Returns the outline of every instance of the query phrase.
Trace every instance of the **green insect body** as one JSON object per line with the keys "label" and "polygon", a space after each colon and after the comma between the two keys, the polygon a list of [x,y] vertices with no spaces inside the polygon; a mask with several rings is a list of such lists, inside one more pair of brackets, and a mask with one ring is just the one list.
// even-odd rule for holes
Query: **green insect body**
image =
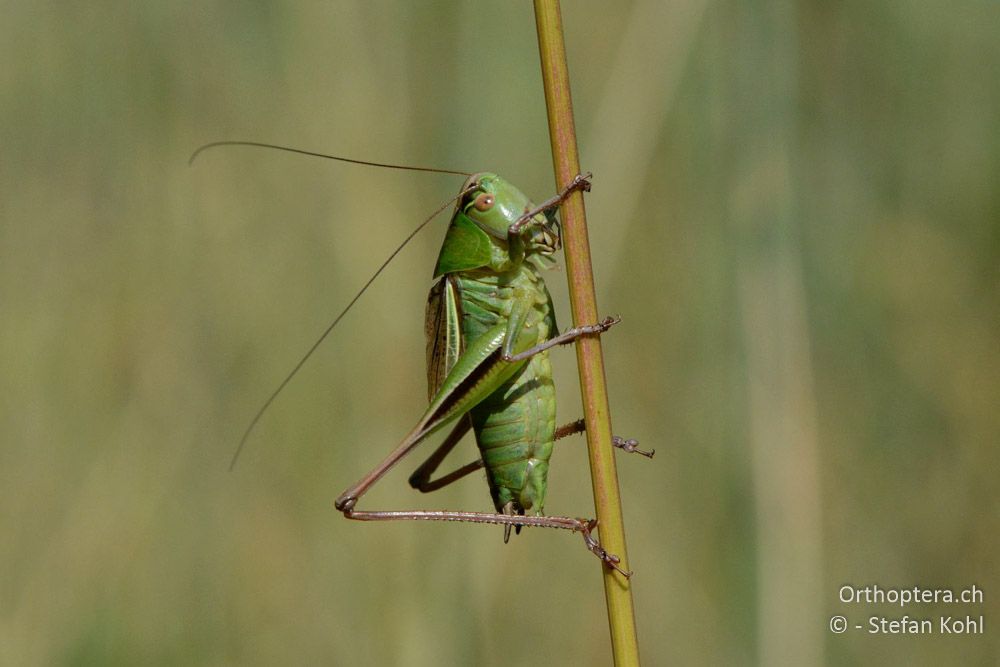
{"label": "green insect body", "polygon": [[[252,141],[222,141],[203,145],[192,154],[190,162],[207,149],[222,146],[248,146],[276,149],[369,166],[469,175],[460,194],[437,261],[426,312],[429,406],[413,428],[381,462],[338,496],[334,504],[347,518],[362,521],[431,520],[504,525],[506,540],[512,527],[533,526],[565,529],[582,534],[587,548],[607,566],[628,577],[618,557],[605,551],[592,535],[596,520],[543,515],[549,462],[555,439],[585,430],[583,419],[555,428],[555,392],[547,350],[586,335],[602,334],[620,320],[613,317],[558,333],[552,301],[539,272],[554,265],[553,255],[560,247],[560,229],[554,212],[573,193],[590,189],[590,175],[578,175],[556,195],[536,207],[521,191],[495,174],[486,172],[470,175],[464,172],[372,162]],[[410,485],[424,492],[435,490],[484,467],[497,513],[441,510],[358,510],[358,501],[374,484],[427,437],[450,423],[455,423],[449,435],[410,477]],[[271,404],[402,247],[441,211],[444,205],[413,231],[310,347],[253,416],[232,457],[231,470],[256,425]],[[448,454],[471,428],[474,432],[482,457],[432,481],[431,477]],[[614,446],[652,458],[653,453],[639,450],[636,441],[613,437]]]}
{"label": "green insect body", "polygon": [[[426,319],[429,393],[432,401],[443,388],[450,389],[448,376],[461,356],[471,351],[488,353],[475,395],[483,397],[469,412],[497,512],[509,513],[543,512],[547,473],[555,432],[555,393],[547,352],[541,352],[524,361],[503,362],[502,347],[516,354],[550,339],[557,331],[552,301],[539,272],[559,246],[559,231],[554,219],[541,214],[526,241],[516,236],[508,241],[507,230],[533,204],[519,190],[494,174],[477,174],[468,182],[476,186],[460,203],[446,237],[435,273],[440,278],[429,295]],[[468,382],[461,372],[456,376]]]}
{"label": "green insect body", "polygon": [[[578,177],[558,195],[537,207],[517,188],[493,173],[472,174],[463,188],[437,262],[426,311],[429,406],[410,433],[377,466],[339,496],[334,504],[347,518],[366,521],[414,519],[503,524],[507,539],[511,527],[534,526],[561,528],[581,533],[588,548],[609,566],[628,576],[619,566],[617,557],[606,552],[591,535],[595,521],[559,516],[543,516],[550,456],[556,438],[583,430],[582,420],[558,429],[555,423],[555,396],[547,350],[585,335],[602,333],[619,321],[613,318],[558,334],[552,301],[539,271],[553,266],[552,256],[560,247],[560,231],[554,210],[571,192],[589,187],[588,177]],[[400,460],[428,436],[451,423],[457,423],[444,442],[410,477],[411,485],[423,491],[435,490],[483,466],[497,513],[432,510],[358,510],[357,500]],[[430,477],[447,454],[470,428],[474,431],[482,458],[432,482]],[[636,442],[616,438],[615,445],[635,452]]]}

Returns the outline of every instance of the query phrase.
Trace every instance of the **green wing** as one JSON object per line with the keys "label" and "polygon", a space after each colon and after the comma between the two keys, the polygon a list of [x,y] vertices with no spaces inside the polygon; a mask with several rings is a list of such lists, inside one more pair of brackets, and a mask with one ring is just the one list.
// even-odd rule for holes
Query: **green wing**
{"label": "green wing", "polygon": [[445,275],[431,288],[428,298],[425,315],[425,325],[428,389],[428,400],[432,400],[439,390],[445,379],[463,352],[463,344],[461,330],[461,312],[454,279],[451,275]]}

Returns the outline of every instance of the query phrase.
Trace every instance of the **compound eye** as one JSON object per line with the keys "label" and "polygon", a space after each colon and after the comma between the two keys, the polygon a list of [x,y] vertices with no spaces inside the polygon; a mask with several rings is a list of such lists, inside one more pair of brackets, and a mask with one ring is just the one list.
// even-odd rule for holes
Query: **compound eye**
{"label": "compound eye", "polygon": [[473,202],[473,205],[478,211],[483,212],[487,211],[493,207],[495,203],[495,198],[492,194],[486,193],[482,193],[477,196]]}

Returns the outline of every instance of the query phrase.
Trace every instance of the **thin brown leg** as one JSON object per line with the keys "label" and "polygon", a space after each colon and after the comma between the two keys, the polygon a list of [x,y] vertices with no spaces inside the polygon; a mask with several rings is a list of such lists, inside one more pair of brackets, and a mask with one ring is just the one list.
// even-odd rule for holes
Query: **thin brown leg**
{"label": "thin brown leg", "polygon": [[384,511],[366,511],[349,508],[342,511],[346,518],[364,521],[417,520],[451,521],[512,526],[527,526],[565,529],[581,533],[584,539],[587,549],[599,558],[605,565],[614,569],[627,578],[631,577],[632,572],[623,570],[620,566],[620,557],[607,552],[592,535],[592,531],[597,525],[597,520],[555,516],[530,516],[487,513],[430,510]]}
{"label": "thin brown leg", "polygon": [[561,205],[571,193],[577,190],[590,191],[592,174],[588,172],[585,174],[578,174],[561,192],[532,209],[526,210],[522,216],[508,229],[508,234],[515,235],[520,233],[521,229],[533,219],[535,215],[551,210]]}
{"label": "thin brown leg", "polygon": [[[634,439],[626,439],[619,436],[612,436],[612,445],[628,453],[636,453],[651,459],[655,455],[655,450],[645,451],[638,449],[639,442]],[[555,440],[571,435],[582,433],[586,430],[585,424],[585,420],[581,418],[557,428],[555,432]]]}
{"label": "thin brown leg", "polygon": [[503,360],[509,362],[520,361],[553,347],[567,344],[584,335],[603,333],[621,321],[621,317],[607,317],[599,323],[571,328],[545,342],[513,355],[507,356],[502,356]]}
{"label": "thin brown leg", "polygon": [[471,428],[470,418],[467,414],[461,418],[443,442],[414,472],[409,479],[409,484],[414,488],[425,493],[432,492],[484,467],[481,459],[466,465],[432,482],[431,477],[446,457]]}
{"label": "thin brown leg", "polygon": [[[466,464],[435,480],[430,479],[444,459],[471,428],[467,418],[463,418],[456,426],[445,440],[409,478],[409,482],[412,487],[424,493],[433,492],[485,467],[481,458]],[[626,439],[619,436],[612,436],[612,445],[626,452],[639,454],[652,459],[656,450],[645,451],[638,448],[639,442],[634,439]],[[585,421],[580,419],[557,428],[554,435],[556,441],[568,436],[585,432]]]}

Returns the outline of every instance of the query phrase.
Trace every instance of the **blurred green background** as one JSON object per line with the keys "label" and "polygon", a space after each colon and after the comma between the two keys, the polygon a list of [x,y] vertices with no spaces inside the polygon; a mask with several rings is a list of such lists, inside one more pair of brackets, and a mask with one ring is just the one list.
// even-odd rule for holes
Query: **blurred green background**
{"label": "blurred green background", "polygon": [[[186,165],[194,147],[220,138],[269,141],[367,159],[500,172],[539,201],[554,191],[531,7],[527,2],[119,3],[3,2],[0,52],[0,664],[605,665],[611,661],[599,566],[573,535],[528,529],[504,547],[499,528],[401,523],[369,525],[343,521],[332,499],[378,461],[420,415],[425,402],[422,314],[444,219],[407,248],[264,417],[235,473],[225,472],[236,441],[260,403],[402,237],[460,186],[461,178],[377,170],[252,149],[221,149]],[[642,654],[647,664],[997,664],[1000,366],[1000,12],[995,2],[572,2],[563,9],[583,165],[596,174],[588,205],[600,309],[625,321],[604,339],[615,430],[658,450],[654,461],[619,456]],[[986,616],[984,635],[900,637],[829,633],[830,615]],[[368,508],[491,508],[486,485],[474,476],[433,496],[419,496],[404,482],[416,456],[367,496]],[[843,586],[983,588],[983,604],[951,607],[844,604],[837,597]],[[592,514],[583,439],[557,446],[547,509],[552,514]],[[573,353],[554,352],[562,422],[580,415]],[[563,273],[549,279],[563,327],[570,322]],[[471,441],[453,461],[473,457]]]}

